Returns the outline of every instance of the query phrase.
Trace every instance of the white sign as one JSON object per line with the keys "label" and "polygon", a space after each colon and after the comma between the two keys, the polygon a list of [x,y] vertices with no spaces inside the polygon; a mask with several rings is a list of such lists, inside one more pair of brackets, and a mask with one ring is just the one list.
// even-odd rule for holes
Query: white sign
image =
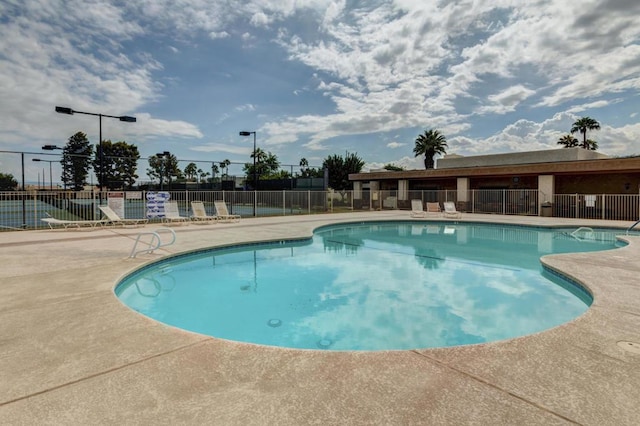
{"label": "white sign", "polygon": [[165,213],[164,206],[165,202],[169,200],[170,196],[169,192],[147,192],[146,196],[147,200],[147,210],[146,214],[147,218],[161,218],[165,217]]}
{"label": "white sign", "polygon": [[125,193],[126,200],[127,199],[132,199],[141,200],[142,198],[142,192],[140,191],[129,191]]}
{"label": "white sign", "polygon": [[124,192],[108,192],[107,194],[108,202],[108,206],[121,218],[125,219]]}

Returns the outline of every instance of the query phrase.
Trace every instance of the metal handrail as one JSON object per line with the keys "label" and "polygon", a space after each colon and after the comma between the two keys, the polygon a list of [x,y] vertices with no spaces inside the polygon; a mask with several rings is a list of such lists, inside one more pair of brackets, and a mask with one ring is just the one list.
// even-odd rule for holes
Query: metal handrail
{"label": "metal handrail", "polygon": [[[569,234],[572,237],[579,241],[585,241],[587,238],[587,233],[593,234],[594,230],[592,228],[588,227],[580,227],[575,230]],[[582,232],[583,234],[582,239],[579,234]]]}
{"label": "metal handrail", "polygon": [[628,235],[631,230],[636,226],[639,224],[640,224],[640,220],[637,221],[627,229],[626,234]]}
{"label": "metal handrail", "polygon": [[[174,244],[176,239],[176,235],[174,230],[170,228],[159,228],[155,230],[148,232],[142,232],[138,234],[136,240],[132,249],[130,253],[129,258],[135,258],[138,253],[145,253],[149,254],[161,247],[168,246]],[[149,244],[147,248],[136,251],[137,246],[143,236],[149,236],[150,235],[151,237],[147,244]],[[171,241],[163,243],[159,234],[163,232],[169,232],[173,235]]]}

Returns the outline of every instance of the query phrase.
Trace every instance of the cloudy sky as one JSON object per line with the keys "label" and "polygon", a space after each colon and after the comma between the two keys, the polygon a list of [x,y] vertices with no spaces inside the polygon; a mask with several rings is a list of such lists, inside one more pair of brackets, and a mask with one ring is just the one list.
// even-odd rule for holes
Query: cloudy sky
{"label": "cloudy sky", "polygon": [[[281,163],[297,165],[302,157],[319,166],[327,155],[355,152],[372,168],[391,163],[411,169],[424,167],[412,154],[415,136],[432,127],[446,135],[449,153],[472,155],[557,148],[556,140],[569,131],[574,120],[585,115],[600,121],[601,130],[588,136],[598,142],[602,153],[615,156],[640,153],[640,3],[636,0],[532,0],[388,1],[290,0],[218,1],[202,0],[140,0],[129,2],[101,0],[3,0],[0,4],[0,150],[40,153],[42,144],[64,145],[71,134],[83,130],[94,144],[98,139],[98,119],[88,116],[55,114],[56,104],[82,111],[138,117],[135,125],[103,118],[103,138],[137,144],[143,157],[167,150],[186,161],[196,161],[204,169],[213,161],[249,162],[253,139],[237,135],[240,130],[256,131],[258,146],[277,155]],[[19,155],[0,153],[0,172],[20,174]],[[26,159],[28,175],[42,168]]]}

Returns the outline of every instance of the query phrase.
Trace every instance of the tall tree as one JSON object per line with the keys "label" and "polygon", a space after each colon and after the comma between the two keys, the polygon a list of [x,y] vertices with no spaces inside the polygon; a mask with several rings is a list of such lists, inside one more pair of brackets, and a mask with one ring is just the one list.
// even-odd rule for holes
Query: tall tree
{"label": "tall tree", "polygon": [[[283,174],[279,173],[280,163],[276,155],[270,152],[266,152],[260,148],[257,148],[255,152],[251,154],[251,158],[255,158],[255,171],[257,180],[262,180],[282,178]],[[245,180],[253,186],[254,174],[254,167],[252,163],[245,163],[243,169],[245,173]]]}
{"label": "tall tree", "polygon": [[212,163],[211,170],[211,174],[212,176],[211,181],[212,183],[215,182],[215,177],[218,172],[219,172],[219,168],[218,165]]}
{"label": "tall tree", "polygon": [[[593,130],[600,130],[600,124],[594,119],[590,117],[582,117],[572,124],[571,133],[572,134],[580,132],[583,136],[583,141],[580,146],[585,149],[591,149],[592,143],[591,145],[587,143],[587,132]],[[597,143],[596,146],[597,149]]]}
{"label": "tall tree", "polygon": [[226,159],[219,163],[221,171],[222,170],[224,170],[224,172],[221,176],[227,176],[228,178],[228,167],[231,163],[230,160]]}
{"label": "tall tree", "polygon": [[313,168],[309,167],[309,163],[306,158],[302,158],[299,163],[300,169],[300,173],[297,173],[297,177],[304,178],[318,178],[323,177],[323,170],[319,168]]}
{"label": "tall tree", "polygon": [[[138,177],[137,173],[137,162],[140,157],[138,149],[135,145],[131,145],[124,141],[119,141],[114,143],[110,140],[103,140],[102,146],[98,145],[93,163],[94,170],[98,178],[98,182],[101,188],[112,189],[128,189],[132,187]],[[100,160],[101,151],[103,155],[102,163]],[[101,179],[105,180],[102,183]]]}
{"label": "tall tree", "polygon": [[347,153],[344,158],[338,155],[329,155],[323,162],[322,168],[328,170],[328,181],[329,187],[341,193],[341,194],[344,199],[344,192],[352,188],[352,184],[348,178],[349,174],[358,173],[361,171],[365,163],[356,153]]}
{"label": "tall tree", "polygon": [[578,146],[579,142],[573,135],[569,134],[562,136],[557,142],[557,144],[564,145],[565,148],[569,148],[576,147]]}
{"label": "tall tree", "polygon": [[434,158],[436,154],[446,154],[447,143],[445,136],[441,134],[438,130],[431,129],[425,130],[424,134],[419,135],[416,139],[413,151],[416,157],[421,155],[425,156],[424,162],[425,166],[425,169],[433,169],[435,164]]}
{"label": "tall tree", "polygon": [[182,178],[182,172],[179,167],[179,162],[177,158],[174,154],[171,154],[167,157],[154,155],[148,158],[149,166],[150,166],[147,170],[147,174],[152,180],[158,178],[162,188],[166,181],[170,187],[173,178]]}
{"label": "tall tree", "polygon": [[124,141],[119,141],[112,145],[113,167],[111,174],[113,181],[113,188],[131,189],[139,176],[137,174],[137,165],[140,155],[137,146],[128,143]]}
{"label": "tall tree", "polygon": [[65,186],[75,191],[81,191],[87,183],[87,178],[91,164],[91,156],[93,148],[86,136],[84,132],[78,132],[71,136],[62,151],[62,158],[61,162],[62,168],[62,172],[61,179]]}
{"label": "tall tree", "polygon": [[206,181],[207,176],[211,175],[210,174],[210,173],[198,168],[196,172],[196,177],[197,177],[199,182],[201,183]]}
{"label": "tall tree", "polygon": [[0,173],[0,190],[5,191],[11,191],[16,190],[16,189],[18,185],[18,181],[14,178],[15,177],[11,174]]}
{"label": "tall tree", "polygon": [[185,167],[184,172],[185,177],[186,176],[187,180],[195,180],[198,174],[198,169],[196,164],[192,162],[191,162]]}

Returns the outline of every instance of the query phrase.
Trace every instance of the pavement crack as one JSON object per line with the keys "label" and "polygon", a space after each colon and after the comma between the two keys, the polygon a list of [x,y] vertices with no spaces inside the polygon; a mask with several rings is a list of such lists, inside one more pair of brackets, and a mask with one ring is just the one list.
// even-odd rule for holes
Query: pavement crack
{"label": "pavement crack", "polygon": [[481,377],[468,372],[441,361],[436,358],[431,357],[417,350],[412,350],[410,351],[430,361],[443,368],[454,372],[458,374],[469,378],[484,385],[488,386],[517,399],[527,404],[535,407],[561,419],[574,424],[581,424],[542,405],[517,394],[507,389],[493,383]]}
{"label": "pavement crack", "polygon": [[11,399],[6,401],[0,402],[0,407],[4,406],[27,399],[70,386],[112,373],[126,369],[132,366],[138,365],[151,360],[175,353],[205,344],[214,338],[208,337],[199,341],[163,352],[154,354],[126,364],[117,366],[98,372],[67,382],[26,395]]}

